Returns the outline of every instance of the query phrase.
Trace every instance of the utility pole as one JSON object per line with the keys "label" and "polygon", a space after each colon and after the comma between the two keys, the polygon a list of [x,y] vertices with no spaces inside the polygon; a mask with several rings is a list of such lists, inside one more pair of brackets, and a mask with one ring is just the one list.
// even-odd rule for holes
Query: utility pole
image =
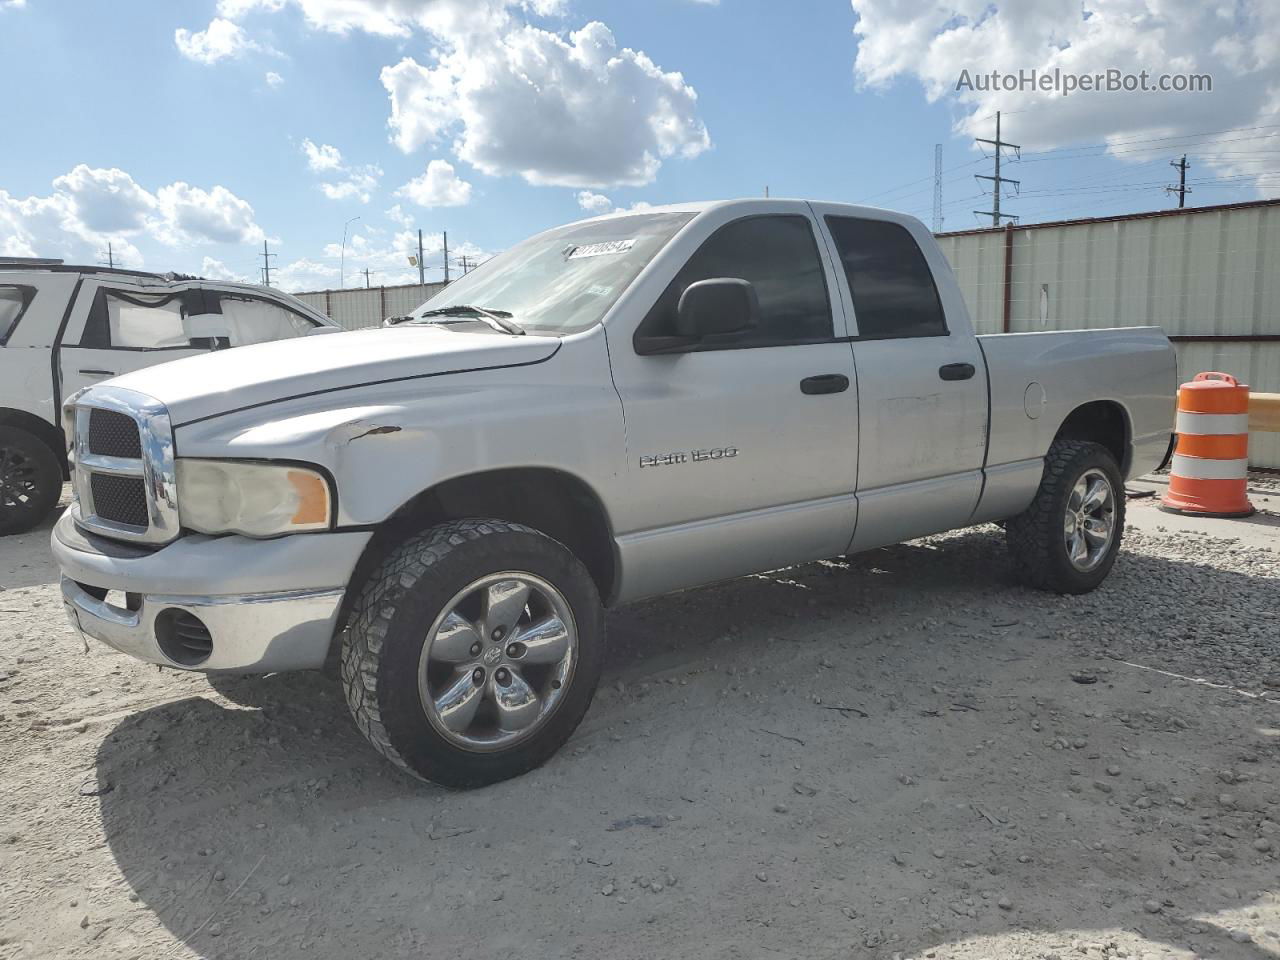
{"label": "utility pole", "polygon": [[985,179],[993,182],[993,209],[989,211],[973,211],[977,216],[992,216],[992,226],[1000,226],[1003,217],[1017,222],[1018,216],[1001,213],[1002,184],[1007,183],[1013,184],[1016,190],[1020,190],[1020,181],[1001,177],[1002,149],[1010,146],[1014,151],[1016,157],[1020,158],[1020,145],[1004,142],[1001,138],[1001,112],[996,112],[996,136],[994,140],[983,138],[975,138],[975,142],[990,144],[995,147],[994,162],[994,176],[982,175],[975,175],[977,179]]}
{"label": "utility pole", "polygon": [[764,198],[769,198],[770,195],[769,190],[769,186],[766,184],[764,188]]}
{"label": "utility pole", "polygon": [[370,269],[366,267],[363,271],[359,271],[364,274],[366,281],[366,289],[369,289],[371,285],[370,280]]}
{"label": "utility pole", "polygon": [[933,206],[932,229],[935,234],[941,232],[943,223],[942,208],[942,143],[935,144],[934,165],[934,187]]}
{"label": "utility pole", "polygon": [[463,269],[464,276],[468,273],[470,269],[474,268],[477,264],[467,255],[463,254],[458,257],[455,262]]}
{"label": "utility pole", "polygon": [[444,277],[444,282],[446,285],[450,282],[449,267],[449,259],[448,246],[447,231],[443,231],[443,236]]}
{"label": "utility pole", "polygon": [[[104,265],[108,266],[110,269],[114,269],[114,259],[112,243],[109,240],[106,256],[106,260]],[[100,260],[99,263],[101,264],[104,262]]]}
{"label": "utility pole", "polygon": [[1170,165],[1179,170],[1179,183],[1176,187],[1171,185],[1165,187],[1166,192],[1172,193],[1176,192],[1179,196],[1178,208],[1185,208],[1185,195],[1193,191],[1186,186],[1186,175],[1189,165],[1185,153],[1178,161],[1170,161]]}
{"label": "utility pole", "polygon": [[419,283],[420,287],[425,285],[425,266],[423,258],[423,243],[422,230],[418,229],[418,257]]}
{"label": "utility pole", "polygon": [[263,265],[262,269],[264,286],[270,287],[271,283],[270,270],[271,272],[270,259],[277,255],[268,252],[268,247],[267,242],[264,238],[263,247]]}

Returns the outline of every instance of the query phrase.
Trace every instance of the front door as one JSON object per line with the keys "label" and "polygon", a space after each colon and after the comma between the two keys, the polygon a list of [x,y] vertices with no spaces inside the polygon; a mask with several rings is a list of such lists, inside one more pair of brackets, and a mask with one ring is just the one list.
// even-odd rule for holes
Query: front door
{"label": "front door", "polygon": [[168,290],[158,293],[113,277],[111,281],[87,280],[82,284],[59,349],[60,401],[64,401],[80,389],[113,377],[171,360],[207,352],[207,346],[193,346],[184,324],[184,299],[194,291]]}
{"label": "front door", "polygon": [[[855,374],[849,344],[845,342],[843,310],[831,298],[835,277],[820,245],[807,205],[780,201],[762,207],[762,215],[736,219],[703,217],[664,252],[665,274],[646,278],[645,287],[656,300],[639,326],[611,324],[607,330],[613,377],[622,401],[626,430],[628,495],[621,498],[614,521],[623,560],[622,599],[658,593],[676,586],[723,579],[843,551],[854,528],[858,422]],[[694,281],[723,277],[748,280],[760,301],[760,321],[756,329],[709,338],[678,354],[639,353],[635,334],[661,336],[669,332],[680,293]]]}

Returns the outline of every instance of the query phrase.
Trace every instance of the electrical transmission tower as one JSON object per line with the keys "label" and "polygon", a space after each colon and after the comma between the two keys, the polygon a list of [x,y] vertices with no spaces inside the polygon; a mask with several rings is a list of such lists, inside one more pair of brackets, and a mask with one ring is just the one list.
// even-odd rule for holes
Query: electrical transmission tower
{"label": "electrical transmission tower", "polygon": [[1185,208],[1185,198],[1186,194],[1192,192],[1191,188],[1186,186],[1186,175],[1189,164],[1185,154],[1178,160],[1174,161],[1170,161],[1170,165],[1179,170],[1179,182],[1177,186],[1171,185],[1165,187],[1166,192],[1173,193],[1177,193],[1179,197],[1178,208]]}
{"label": "electrical transmission tower", "polygon": [[942,144],[935,144],[934,161],[934,187],[933,206],[932,229],[935,234],[941,232],[943,223],[942,208]]}
{"label": "electrical transmission tower", "polygon": [[1016,222],[1019,218],[1015,215],[1001,214],[1002,187],[1004,183],[1012,183],[1016,191],[1020,190],[1020,181],[1001,176],[1002,150],[1006,147],[1013,148],[1016,157],[1020,159],[1020,145],[1004,142],[1001,138],[1001,112],[996,112],[996,135],[994,140],[983,138],[975,138],[975,142],[989,144],[994,147],[994,176],[984,175],[975,175],[977,179],[992,180],[993,190],[993,208],[989,211],[973,211],[977,216],[991,216],[993,226],[1000,226],[1003,217]]}
{"label": "electrical transmission tower", "polygon": [[269,252],[267,242],[264,238],[262,255],[263,259],[262,274],[264,286],[270,287],[271,283],[271,272],[270,259],[277,255]]}

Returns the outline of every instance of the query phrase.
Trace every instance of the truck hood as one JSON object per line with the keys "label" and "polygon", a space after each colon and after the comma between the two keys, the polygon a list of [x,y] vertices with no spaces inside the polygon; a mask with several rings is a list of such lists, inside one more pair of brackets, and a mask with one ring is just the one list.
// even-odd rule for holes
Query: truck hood
{"label": "truck hood", "polygon": [[535,363],[551,358],[560,346],[557,338],[462,331],[455,327],[414,326],[375,329],[320,335],[243,347],[182,359],[139,370],[107,382],[148,395],[167,405],[174,426],[256,405],[381,382]]}

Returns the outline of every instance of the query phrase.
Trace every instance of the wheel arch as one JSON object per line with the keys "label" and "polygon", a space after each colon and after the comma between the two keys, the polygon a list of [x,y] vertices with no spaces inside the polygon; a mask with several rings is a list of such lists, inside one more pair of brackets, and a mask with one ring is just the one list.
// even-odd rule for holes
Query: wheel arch
{"label": "wheel arch", "polygon": [[489,518],[527,525],[562,543],[584,563],[606,605],[612,601],[618,584],[618,559],[609,516],[597,492],[580,477],[559,469],[547,467],[518,467],[486,470],[449,478],[416,494],[375,527],[373,536],[353,570],[347,602],[382,559],[398,544],[414,533],[447,521],[474,518]]}
{"label": "wheel arch", "polygon": [[1131,421],[1127,410],[1120,402],[1108,399],[1091,401],[1077,407],[1065,418],[1052,440],[1066,439],[1099,443],[1114,456],[1123,477],[1128,475],[1132,446]]}
{"label": "wheel arch", "polygon": [[0,407],[0,425],[22,430],[33,435],[51,450],[60,465],[64,480],[69,479],[69,471],[67,459],[66,442],[61,430],[41,417],[20,409]]}

